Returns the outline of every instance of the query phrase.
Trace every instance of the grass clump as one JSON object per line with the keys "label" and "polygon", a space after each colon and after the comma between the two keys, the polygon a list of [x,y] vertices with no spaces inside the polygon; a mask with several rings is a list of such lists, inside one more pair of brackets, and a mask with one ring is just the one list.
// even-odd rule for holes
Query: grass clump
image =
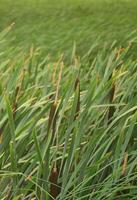
{"label": "grass clump", "polygon": [[100,200],[125,199],[136,199],[137,191],[136,151],[137,143],[136,133],[137,111],[136,99],[137,97],[137,61],[132,59],[127,55],[130,50],[130,44],[126,49],[116,48],[114,43],[109,50],[105,48],[99,51],[93,59],[92,54],[92,49],[83,57],[77,58],[75,54],[75,47],[72,56],[71,61],[65,63],[63,55],[59,58],[57,62],[53,62],[49,56],[42,57],[39,49],[31,48],[28,54],[21,53],[7,60],[1,53],[0,74],[0,108],[1,112],[0,117],[0,199],[38,199],[43,200],[48,199],[69,200],[73,199],[77,200],[96,199]]}

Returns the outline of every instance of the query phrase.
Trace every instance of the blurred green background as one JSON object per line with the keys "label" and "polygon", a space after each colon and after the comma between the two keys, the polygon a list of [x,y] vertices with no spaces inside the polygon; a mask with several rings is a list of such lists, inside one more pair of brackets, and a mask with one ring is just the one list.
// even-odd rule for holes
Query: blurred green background
{"label": "blurred green background", "polygon": [[33,44],[36,46],[42,46],[44,53],[58,54],[64,52],[68,53],[72,51],[73,44],[76,42],[78,54],[82,54],[90,48],[90,47],[96,38],[101,37],[100,47],[106,42],[110,43],[115,40],[122,43],[129,33],[130,33],[137,28],[137,0],[18,0],[0,0],[0,29],[2,30],[15,21],[15,25],[8,35],[7,40],[10,46],[15,47],[13,46],[27,48]]}

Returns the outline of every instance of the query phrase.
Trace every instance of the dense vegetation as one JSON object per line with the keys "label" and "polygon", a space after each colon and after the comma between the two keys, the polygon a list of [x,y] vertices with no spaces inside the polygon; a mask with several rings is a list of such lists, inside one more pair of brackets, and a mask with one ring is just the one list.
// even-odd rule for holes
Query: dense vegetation
{"label": "dense vegetation", "polygon": [[[0,173],[0,199],[38,199],[42,200],[49,199],[96,199],[100,200],[113,199],[136,199],[137,191],[136,157],[137,139],[136,135],[137,109],[136,101],[137,97],[137,62],[131,58],[128,54],[132,45],[130,42],[126,49],[117,48],[114,42],[109,49],[105,48],[99,51],[96,56],[91,56],[98,43],[94,43],[89,52],[79,59],[76,55],[74,46],[69,66],[64,60],[63,54],[56,62],[51,61],[49,56],[41,57],[41,50],[32,48],[28,54],[21,53],[9,59],[5,59],[4,51],[1,55],[0,74],[0,97],[1,95],[0,108],[1,112],[0,117],[0,164],[1,168]],[[4,36],[5,32],[3,32],[0,39]]]}
{"label": "dense vegetation", "polygon": [[[53,1],[35,0],[21,1],[1,0],[0,12],[2,28],[15,21],[15,27],[9,32],[12,25],[0,33],[0,200],[47,200],[51,199],[62,200],[137,200],[137,137],[136,133],[137,127],[137,70],[136,47],[136,33],[130,27],[136,18],[133,8],[137,7],[134,0],[117,1],[99,0],[99,4],[92,0],[65,1]],[[98,35],[104,31],[104,36],[99,39]],[[122,22],[118,19],[123,18],[125,12],[126,16]],[[111,11],[116,11],[116,16],[112,15]],[[119,27],[121,22],[124,28]],[[119,42],[113,41],[114,37]],[[108,30],[108,24],[111,30]],[[92,7],[88,6],[92,3]],[[130,12],[126,12],[128,8]]]}

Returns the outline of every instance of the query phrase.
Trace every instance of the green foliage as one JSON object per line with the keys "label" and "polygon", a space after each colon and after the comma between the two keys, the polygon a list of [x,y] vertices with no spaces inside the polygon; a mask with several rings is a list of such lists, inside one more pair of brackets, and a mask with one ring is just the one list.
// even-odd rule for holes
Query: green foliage
{"label": "green foliage", "polygon": [[95,42],[88,53],[78,59],[75,54],[76,50],[76,45],[74,47],[70,61],[65,62],[63,55],[59,58],[57,62],[53,62],[50,58],[41,56],[41,50],[31,47],[29,53],[21,53],[8,59],[5,54],[1,53],[0,72],[0,161],[0,199],[35,199],[46,200],[50,199],[67,200],[88,200],[92,199],[105,200],[136,199],[137,193],[137,171],[136,167],[137,163],[136,155],[137,141],[136,131],[137,123],[137,62],[128,55],[132,44],[130,43],[125,49],[117,48],[114,43],[110,48],[99,50],[95,57],[92,53],[99,42]]}

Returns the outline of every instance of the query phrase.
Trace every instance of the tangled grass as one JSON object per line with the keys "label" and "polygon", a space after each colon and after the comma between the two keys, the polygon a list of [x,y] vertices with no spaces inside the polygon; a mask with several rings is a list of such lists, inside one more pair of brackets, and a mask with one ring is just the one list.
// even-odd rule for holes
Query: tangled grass
{"label": "tangled grass", "polygon": [[[89,52],[79,59],[75,54],[75,46],[69,64],[64,61],[63,55],[59,58],[57,62],[53,62],[49,56],[41,57],[40,49],[31,48],[29,53],[21,53],[9,59],[2,52],[0,56],[0,119],[0,199],[5,200],[33,199],[46,200],[50,199],[67,200],[113,200],[136,199],[137,193],[137,138],[136,134],[137,122],[137,61],[127,55],[130,50],[130,44],[126,49],[116,48],[115,43],[108,49],[105,48],[99,51],[96,56],[92,57],[92,53],[97,44],[94,43]],[[3,38],[5,32],[3,32],[0,37]]]}

